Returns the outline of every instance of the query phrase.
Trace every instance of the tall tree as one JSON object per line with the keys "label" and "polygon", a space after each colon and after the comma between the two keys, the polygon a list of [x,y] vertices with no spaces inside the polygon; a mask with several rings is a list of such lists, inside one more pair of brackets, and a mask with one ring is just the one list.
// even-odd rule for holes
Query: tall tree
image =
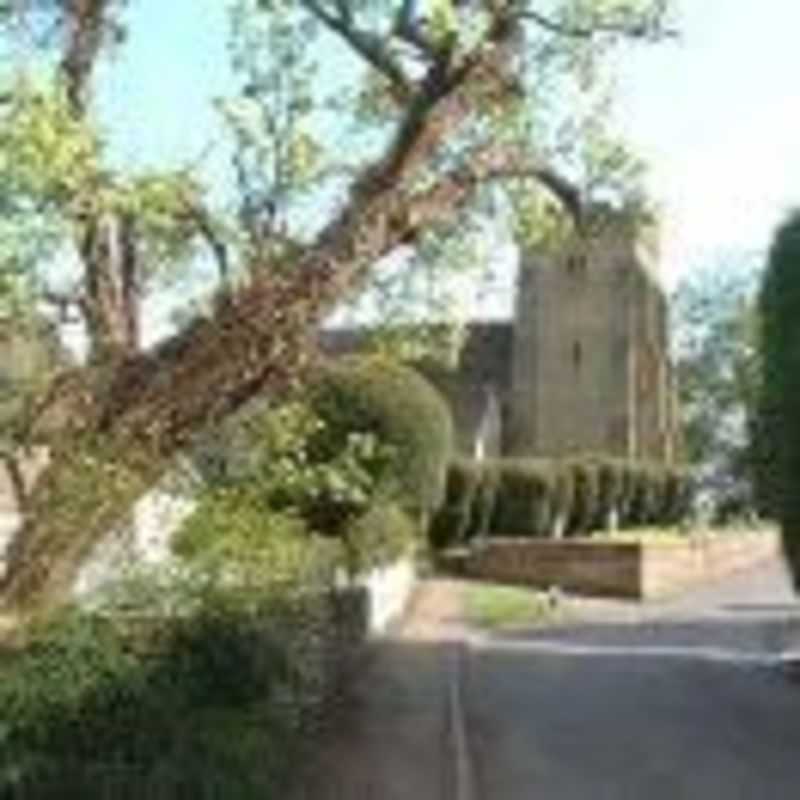
{"label": "tall tree", "polygon": [[[224,417],[259,390],[279,391],[308,365],[316,328],[337,305],[362,289],[378,261],[402,245],[410,245],[428,226],[454,218],[483,183],[522,174],[546,187],[580,224],[582,197],[531,139],[524,140],[502,122],[525,98],[525,87],[540,81],[544,97],[557,76],[589,65],[622,40],[654,41],[664,36],[668,8],[663,0],[565,0],[541,5],[525,0],[481,0],[471,3],[440,2],[429,4],[375,0],[299,0],[293,5],[299,23],[312,21],[329,43],[333,36],[361,61],[363,76],[378,81],[388,113],[376,147],[364,147],[364,156],[333,208],[331,218],[298,246],[282,252],[256,248],[248,265],[249,278],[209,313],[151,352],[127,357],[105,374],[102,393],[88,391],[85,376],[78,373],[61,398],[75,424],[31,500],[32,515],[13,545],[2,590],[6,604],[27,607],[57,596],[68,585],[81,556],[201,427]],[[281,2],[262,0],[263,13],[270,15]]]}
{"label": "tall tree", "polygon": [[749,263],[737,264],[729,261],[693,272],[679,284],[673,298],[674,346],[686,458],[699,472],[704,487],[712,493],[720,511],[743,511],[758,507],[753,431],[757,423],[760,376],[759,325],[757,302],[759,270]]}
{"label": "tall tree", "polygon": [[763,364],[762,427],[763,445],[770,471],[769,482],[782,528],[784,548],[793,571],[796,585],[800,587],[800,443],[800,297],[800,213],[794,212],[781,226],[774,237],[761,290],[760,307],[763,323]]}
{"label": "tall tree", "polygon": [[108,167],[93,111],[96,75],[102,56],[124,40],[123,12],[128,0],[21,0],[13,5],[14,13],[26,21],[24,28],[55,63],[55,79],[48,83],[20,72],[10,81],[2,111],[3,180],[17,188],[12,198],[15,216],[28,219],[34,214],[59,231],[62,247],[70,247],[79,266],[79,276],[66,287],[43,280],[39,300],[49,302],[61,316],[78,315],[87,333],[90,360],[96,367],[109,368],[139,351],[141,343],[141,305],[147,282],[164,257],[172,260],[193,235],[200,235],[194,210],[199,192],[188,175],[168,172],[126,176]]}

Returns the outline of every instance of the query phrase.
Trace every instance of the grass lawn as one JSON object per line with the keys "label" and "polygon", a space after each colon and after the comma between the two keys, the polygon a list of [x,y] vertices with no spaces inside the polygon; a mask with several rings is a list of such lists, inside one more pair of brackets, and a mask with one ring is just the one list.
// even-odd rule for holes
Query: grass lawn
{"label": "grass lawn", "polygon": [[553,604],[547,593],[525,588],[511,587],[485,583],[476,583],[467,587],[465,595],[465,611],[468,621],[479,627],[493,629],[531,625],[540,625],[562,621],[565,615],[563,604]]}

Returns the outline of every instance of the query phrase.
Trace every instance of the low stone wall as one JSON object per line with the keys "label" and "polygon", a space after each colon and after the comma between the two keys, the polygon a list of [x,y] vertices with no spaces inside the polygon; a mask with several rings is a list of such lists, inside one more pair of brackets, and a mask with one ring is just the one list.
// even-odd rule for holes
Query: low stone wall
{"label": "low stone wall", "polygon": [[493,539],[472,551],[463,566],[469,577],[500,582],[530,585],[543,588],[557,586],[564,590],[582,594],[641,599],[657,598],[716,579],[774,556],[780,551],[779,537],[772,533],[760,533],[689,537],[685,540],[655,541],[565,540]]}

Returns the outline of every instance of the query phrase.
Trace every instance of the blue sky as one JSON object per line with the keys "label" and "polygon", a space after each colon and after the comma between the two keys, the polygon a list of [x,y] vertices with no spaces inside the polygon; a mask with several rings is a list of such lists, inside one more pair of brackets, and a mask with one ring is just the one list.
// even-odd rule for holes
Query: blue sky
{"label": "blue sky", "polygon": [[776,224],[800,199],[800,57],[796,32],[800,29],[800,4],[791,0],[771,0],[767,3],[750,0],[681,0],[679,4],[682,31],[681,40],[659,50],[638,51],[625,65],[620,119],[628,135],[651,165],[651,189],[663,207],[663,268],[670,280],[689,269],[718,262],[722,268],[727,253],[763,251]]}
{"label": "blue sky", "polygon": [[[796,33],[800,28],[800,3],[790,0],[759,3],[747,0],[678,0],[681,38],[660,48],[640,48],[622,61],[620,125],[651,166],[650,189],[662,209],[663,274],[670,284],[687,270],[724,261],[729,254],[763,251],[775,225],[800,196],[800,99],[800,54]],[[220,131],[210,100],[229,91],[231,79],[226,60],[226,1],[220,0],[134,0],[131,38],[108,71],[103,98],[104,119],[114,122],[109,130],[120,156],[140,162],[186,164],[219,151]]]}

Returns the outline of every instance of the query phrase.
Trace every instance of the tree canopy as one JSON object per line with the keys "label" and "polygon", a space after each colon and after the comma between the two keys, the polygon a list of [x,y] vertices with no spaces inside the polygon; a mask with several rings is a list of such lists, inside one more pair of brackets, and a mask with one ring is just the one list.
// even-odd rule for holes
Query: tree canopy
{"label": "tree canopy", "polygon": [[758,506],[755,443],[760,386],[760,330],[757,292],[760,270],[750,260],[739,263],[721,257],[720,262],[693,272],[678,285],[673,301],[674,352],[684,429],[684,447],[687,461],[699,470],[704,488],[710,491],[720,511],[742,512]]}
{"label": "tree canopy", "polygon": [[[9,219],[42,231],[38,241],[50,259],[67,251],[79,269],[70,286],[53,290],[39,268],[25,271],[42,301],[64,315],[75,314],[89,336],[90,364],[74,370],[59,383],[59,401],[69,422],[55,459],[31,499],[32,513],[12,549],[2,591],[7,604],[27,606],[60,594],[84,553],[200,429],[224,417],[259,391],[279,392],[313,363],[315,332],[332,311],[367,288],[383,258],[414,245],[432,232],[456,231],[465,212],[494,196],[486,187],[504,185],[523,229],[536,212],[579,229],[594,200],[639,208],[642,194],[627,191],[638,167],[598,114],[607,93],[606,66],[615,48],[628,41],[650,43],[671,35],[670,9],[666,0],[429,0],[265,0],[236,3],[233,54],[240,92],[221,106],[231,133],[236,191],[227,209],[211,206],[208,188],[192,170],[133,173],[110,165],[93,101],[99,61],[112,49],[125,46],[126,3],[121,0],[21,0],[3,6],[10,41],[23,28],[42,53],[35,76],[18,67],[5,74],[0,121],[0,169]],[[191,265],[198,248],[217,263],[220,281],[215,298],[178,333],[145,352],[141,349],[142,304],[157,277],[181,264]],[[346,92],[331,77],[343,64],[354,90]]]}

